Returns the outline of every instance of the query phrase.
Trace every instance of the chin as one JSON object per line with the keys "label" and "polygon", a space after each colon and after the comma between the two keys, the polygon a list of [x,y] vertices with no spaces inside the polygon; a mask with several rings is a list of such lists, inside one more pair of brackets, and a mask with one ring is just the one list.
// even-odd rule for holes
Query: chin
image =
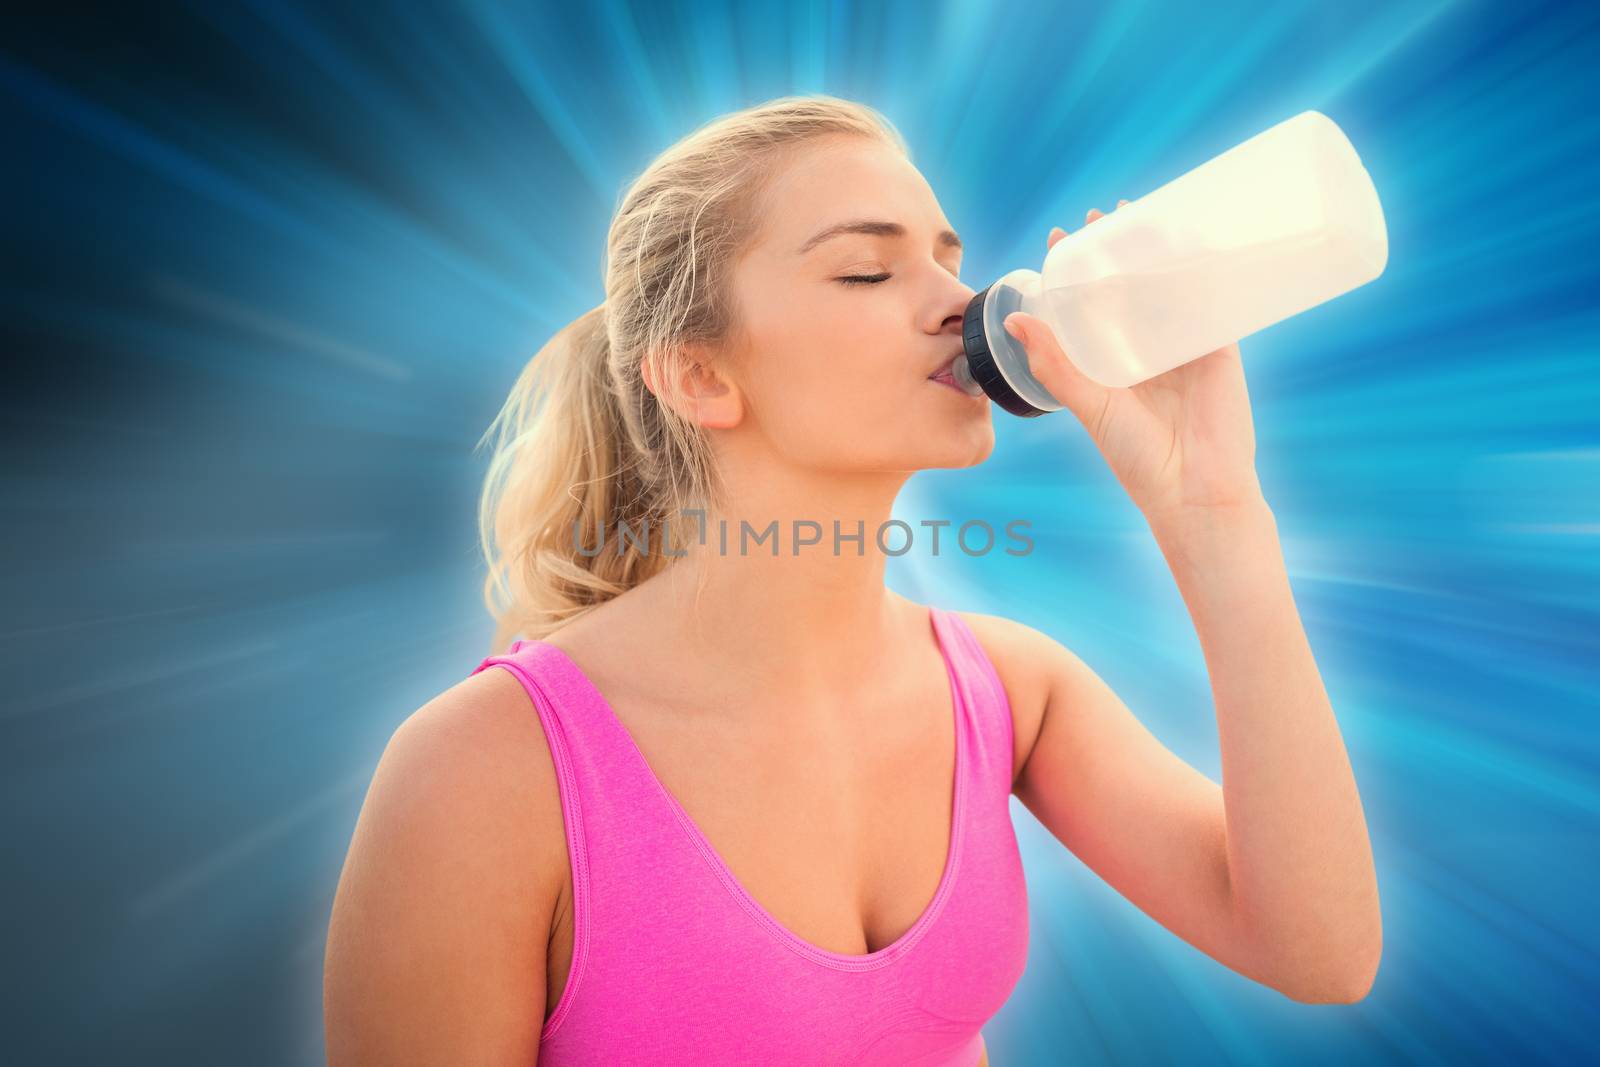
{"label": "chin", "polygon": [[947,423],[924,441],[912,463],[917,469],[957,469],[982,464],[992,453],[996,442],[992,421],[986,416],[981,421],[975,419],[962,424],[951,425]]}

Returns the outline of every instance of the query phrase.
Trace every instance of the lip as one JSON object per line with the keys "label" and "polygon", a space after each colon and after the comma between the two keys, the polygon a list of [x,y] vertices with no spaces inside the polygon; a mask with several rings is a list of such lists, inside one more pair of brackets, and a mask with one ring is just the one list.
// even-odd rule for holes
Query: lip
{"label": "lip", "polygon": [[965,352],[964,347],[955,350],[949,354],[939,363],[933,369],[927,376],[929,380],[947,379],[951,377],[951,368],[956,359],[960,358]]}
{"label": "lip", "polygon": [[959,386],[952,377],[947,374],[942,374],[928,378],[929,381],[946,387],[954,391],[964,398],[971,399],[980,399],[982,395],[976,397],[968,393]]}

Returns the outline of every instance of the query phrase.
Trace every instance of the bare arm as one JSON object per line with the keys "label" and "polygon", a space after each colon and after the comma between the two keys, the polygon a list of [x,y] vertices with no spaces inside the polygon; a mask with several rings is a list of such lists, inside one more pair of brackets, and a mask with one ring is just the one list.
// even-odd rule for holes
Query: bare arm
{"label": "bare arm", "polygon": [[1273,514],[1263,500],[1202,514],[1179,525],[1152,527],[1194,621],[1209,671],[1219,729],[1232,914],[1300,999],[1350,1003],[1365,996],[1374,981],[1383,947],[1379,898],[1368,830],[1348,754],[1293,599]]}
{"label": "bare arm", "polygon": [[545,1004],[546,946],[565,850],[552,763],[521,683],[501,669],[476,674],[431,701],[397,729],[382,756],[359,818],[333,906],[325,965],[324,1003],[328,1061],[331,1065],[472,1064],[530,1064],[536,1062]]}
{"label": "bare arm", "polygon": [[1213,526],[1157,532],[1197,627],[1212,681],[1224,780],[1220,787],[1164,747],[1085,663],[1050,637],[1008,619],[968,616],[1002,674],[1018,720],[1019,769],[1015,793],[1051,833],[1114,888],[1168,929],[1228,967],[1304,1002],[1354,1002],[1370,989],[1381,952],[1381,924],[1369,840],[1349,761],[1292,600],[1271,516],[1251,511],[1218,518]]}

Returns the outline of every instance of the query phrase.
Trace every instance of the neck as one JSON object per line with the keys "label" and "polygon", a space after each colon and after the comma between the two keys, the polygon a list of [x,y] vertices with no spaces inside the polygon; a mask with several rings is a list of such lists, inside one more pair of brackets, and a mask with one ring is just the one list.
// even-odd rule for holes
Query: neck
{"label": "neck", "polygon": [[[886,643],[903,634],[905,602],[884,586],[886,558],[877,543],[879,527],[891,517],[893,502],[908,475],[902,471],[847,479],[805,473],[773,478],[770,467],[761,482],[728,494],[733,504],[705,515],[703,527],[693,516],[674,524],[672,535],[675,550],[687,553],[661,573],[661,620],[685,646],[684,653],[721,664],[764,686],[799,698],[825,700],[840,687],[868,678],[883,662]],[[892,528],[884,534],[890,548],[901,544],[905,534]]]}

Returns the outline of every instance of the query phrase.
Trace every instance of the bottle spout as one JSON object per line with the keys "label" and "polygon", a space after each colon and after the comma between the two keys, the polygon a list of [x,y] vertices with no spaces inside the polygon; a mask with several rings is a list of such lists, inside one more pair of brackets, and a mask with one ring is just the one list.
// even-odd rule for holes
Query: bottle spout
{"label": "bottle spout", "polygon": [[954,381],[961,390],[972,396],[984,395],[984,390],[972,374],[968,356],[964,354],[958,356],[952,365],[951,372]]}

